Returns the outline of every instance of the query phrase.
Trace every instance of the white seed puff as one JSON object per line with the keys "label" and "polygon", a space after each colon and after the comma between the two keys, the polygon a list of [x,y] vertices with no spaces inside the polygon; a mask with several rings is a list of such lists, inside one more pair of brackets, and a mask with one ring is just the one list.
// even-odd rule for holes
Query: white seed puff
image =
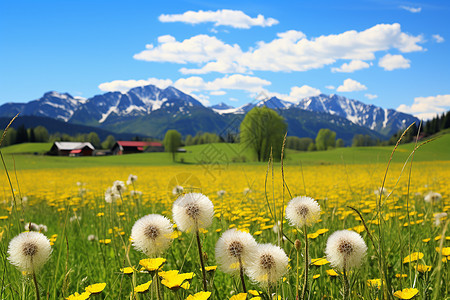
{"label": "white seed puff", "polygon": [[290,221],[291,225],[301,227],[305,226],[310,226],[314,224],[319,220],[321,211],[318,203],[314,199],[304,196],[293,198],[288,204],[286,208],[286,218]]}
{"label": "white seed puff", "polygon": [[362,237],[357,233],[353,231],[347,230],[335,231],[328,239],[325,252],[327,256],[327,260],[330,261],[331,265],[335,268],[342,271],[344,267],[347,270],[351,268],[358,267],[361,265],[362,261],[366,254],[367,248],[366,244]]}
{"label": "white seed puff", "polygon": [[8,247],[9,260],[11,264],[17,267],[21,271],[29,273],[36,273],[48,260],[52,252],[52,250],[49,239],[42,233],[30,231],[21,233],[11,240]]}
{"label": "white seed puff", "polygon": [[239,261],[241,262],[243,267],[246,268],[249,263],[254,260],[257,247],[257,243],[250,233],[240,231],[234,228],[225,231],[216,243],[215,252],[216,260],[224,272],[230,274],[238,274],[240,270],[239,267]]}
{"label": "white seed puff", "polygon": [[275,245],[271,244],[260,244],[257,248],[257,253],[254,260],[250,264],[246,270],[248,275],[252,281],[259,283],[264,286],[272,285],[276,283],[287,271],[288,264],[289,260],[283,249]]}
{"label": "white seed puff", "polygon": [[188,193],[180,196],[174,203],[172,213],[173,211],[173,218],[176,224],[178,229],[184,232],[186,231],[195,230],[202,228],[207,228],[212,224],[212,220],[214,215],[214,207],[212,203],[209,198],[204,195],[200,193]]}
{"label": "white seed puff", "polygon": [[136,221],[131,230],[131,237],[133,246],[138,250],[149,256],[157,255],[162,253],[171,245],[172,239],[173,225],[166,217],[156,214],[149,214]]}

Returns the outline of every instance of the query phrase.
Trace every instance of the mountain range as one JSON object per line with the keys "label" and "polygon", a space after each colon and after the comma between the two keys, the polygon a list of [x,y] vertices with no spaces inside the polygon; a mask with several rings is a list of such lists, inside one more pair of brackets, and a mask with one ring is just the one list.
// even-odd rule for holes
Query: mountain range
{"label": "mountain range", "polygon": [[194,135],[198,132],[213,132],[223,135],[238,132],[240,123],[248,111],[257,106],[265,106],[275,110],[284,117],[288,125],[288,135],[314,138],[321,128],[328,128],[336,132],[338,137],[349,143],[354,134],[367,134],[375,138],[385,139],[412,123],[420,121],[413,116],[390,109],[385,109],[337,95],[321,95],[300,99],[295,102],[287,101],[274,97],[252,102],[236,108],[223,103],[207,107],[193,97],[173,87],[161,89],[153,85],[131,88],[127,93],[109,92],[89,98],[74,97],[67,93],[47,92],[41,98],[25,103],[7,103],[0,106],[0,117],[11,117],[19,112],[24,116],[34,116],[51,118],[70,124],[79,124],[119,133],[125,133],[162,138],[168,129],[177,129],[184,137],[188,134]]}

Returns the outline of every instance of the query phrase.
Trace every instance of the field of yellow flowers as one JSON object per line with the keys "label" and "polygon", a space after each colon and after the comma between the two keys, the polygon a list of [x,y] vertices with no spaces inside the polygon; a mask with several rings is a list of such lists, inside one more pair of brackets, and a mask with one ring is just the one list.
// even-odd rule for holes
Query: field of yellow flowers
{"label": "field of yellow flowers", "polygon": [[[387,164],[285,166],[282,174],[280,163],[270,167],[259,165],[225,165],[219,166],[180,165],[149,167],[111,167],[9,171],[11,186],[5,175],[3,180],[0,210],[1,282],[0,299],[34,299],[38,293],[41,299],[295,299],[298,295],[310,299],[413,299],[448,299],[450,246],[447,217],[450,207],[450,161],[433,161],[390,165],[382,190]],[[149,214],[161,214],[174,223],[172,210],[175,199],[189,192],[205,194],[214,205],[213,225],[199,230],[202,257],[206,273],[202,275],[195,233],[182,231],[175,225],[170,237],[171,246],[152,260],[133,246],[130,237],[133,226],[137,220]],[[223,233],[232,228],[250,233],[259,245],[269,243],[280,246],[289,259],[287,266],[275,283],[264,285],[245,276],[229,275],[216,260],[216,244]],[[25,230],[42,232],[50,241],[52,252],[48,261],[37,271],[22,271],[11,264],[9,242]],[[344,274],[329,262],[325,253],[328,238],[334,231],[348,229],[361,235],[368,249],[360,265]],[[285,217],[285,208],[292,198],[304,195],[315,199],[320,206],[320,219],[309,227],[294,227]],[[124,181],[118,197],[110,192],[115,181]],[[303,247],[308,242],[309,260],[305,266]],[[302,294],[305,284],[307,293]]]}

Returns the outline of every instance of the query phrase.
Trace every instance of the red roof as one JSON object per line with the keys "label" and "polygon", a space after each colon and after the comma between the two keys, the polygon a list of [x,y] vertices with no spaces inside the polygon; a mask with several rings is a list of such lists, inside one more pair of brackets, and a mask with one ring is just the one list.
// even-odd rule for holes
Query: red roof
{"label": "red roof", "polygon": [[161,143],[155,142],[136,141],[117,141],[117,143],[123,147],[143,147],[150,146],[157,147],[161,147],[162,145]]}

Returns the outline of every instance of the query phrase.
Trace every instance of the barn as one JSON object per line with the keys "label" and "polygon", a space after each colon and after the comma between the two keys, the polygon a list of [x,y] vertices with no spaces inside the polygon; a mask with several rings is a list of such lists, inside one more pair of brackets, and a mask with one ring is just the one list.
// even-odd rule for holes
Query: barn
{"label": "barn", "polygon": [[49,155],[62,156],[92,156],[92,154],[95,149],[91,143],[87,142],[54,142],[54,143],[51,148],[47,154]]}
{"label": "barn", "polygon": [[114,145],[111,150],[113,154],[113,155],[117,155],[137,153],[141,153],[145,151],[148,152],[163,152],[164,148],[162,144],[158,142],[133,141],[117,141]]}

